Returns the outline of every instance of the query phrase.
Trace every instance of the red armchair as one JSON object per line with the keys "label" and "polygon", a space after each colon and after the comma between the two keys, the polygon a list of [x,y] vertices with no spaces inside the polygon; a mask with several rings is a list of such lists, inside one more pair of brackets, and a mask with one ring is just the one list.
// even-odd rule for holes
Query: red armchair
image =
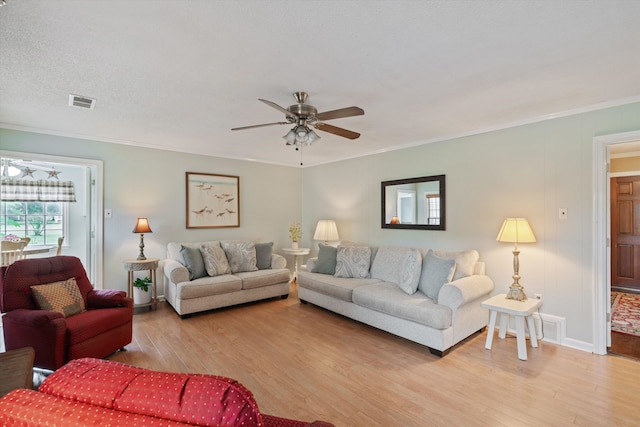
{"label": "red armchair", "polygon": [[[71,360],[88,357],[103,358],[130,343],[132,338],[133,301],[123,291],[111,290],[94,290],[80,260],[71,256],[54,256],[56,257],[19,260],[8,266],[0,268],[0,309],[6,314],[2,317],[5,345],[7,350],[30,346],[35,349],[35,359],[34,366],[54,370]],[[57,311],[39,310],[30,288],[34,285],[42,285],[66,280],[71,278],[75,278],[87,310],[66,318]]]}

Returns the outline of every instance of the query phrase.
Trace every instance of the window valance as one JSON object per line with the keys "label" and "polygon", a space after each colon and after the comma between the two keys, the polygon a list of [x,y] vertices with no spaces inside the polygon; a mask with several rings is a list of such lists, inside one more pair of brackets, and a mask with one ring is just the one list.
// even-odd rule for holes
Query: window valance
{"label": "window valance", "polygon": [[0,197],[2,201],[41,202],[76,202],[75,189],[72,181],[25,180],[13,179],[3,179],[0,185],[1,191]]}

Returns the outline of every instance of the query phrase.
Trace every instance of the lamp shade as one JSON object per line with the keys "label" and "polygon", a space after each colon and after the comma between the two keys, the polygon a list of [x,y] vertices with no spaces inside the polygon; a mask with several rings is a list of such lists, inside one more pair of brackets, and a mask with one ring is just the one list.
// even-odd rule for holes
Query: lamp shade
{"label": "lamp shade", "polygon": [[531,243],[536,242],[535,236],[528,222],[525,218],[506,218],[496,239],[496,241],[514,243]]}
{"label": "lamp shade", "polygon": [[317,225],[314,236],[314,240],[321,240],[326,242],[331,241],[339,240],[339,237],[336,224],[334,220],[320,220]]}
{"label": "lamp shade", "polygon": [[390,224],[399,224],[400,222],[398,216],[393,216],[390,222]]}
{"label": "lamp shade", "polygon": [[152,233],[149,223],[147,218],[138,218],[137,221],[136,225],[133,230],[133,233],[141,233],[139,234],[148,233]]}

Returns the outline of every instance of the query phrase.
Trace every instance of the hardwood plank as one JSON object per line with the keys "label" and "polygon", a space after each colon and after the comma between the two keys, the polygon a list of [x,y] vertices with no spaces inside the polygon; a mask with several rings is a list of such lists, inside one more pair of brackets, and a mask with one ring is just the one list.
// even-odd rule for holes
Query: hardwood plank
{"label": "hardwood plank", "polygon": [[492,350],[483,349],[487,331],[471,337],[442,359],[432,355],[427,348],[309,304],[300,304],[294,283],[290,297],[203,313],[182,321],[166,303],[161,303],[156,311],[142,312],[134,316],[134,341],[125,351],[111,355],[109,359],[156,370],[216,374],[237,379],[251,390],[264,413],[305,420],[324,419],[340,427],[365,426],[430,426],[453,425],[479,426],[550,425],[633,425],[640,417],[637,397],[640,393],[640,362],[619,356],[600,356],[543,342],[536,348],[528,347],[528,361],[518,361],[515,338],[494,339]]}

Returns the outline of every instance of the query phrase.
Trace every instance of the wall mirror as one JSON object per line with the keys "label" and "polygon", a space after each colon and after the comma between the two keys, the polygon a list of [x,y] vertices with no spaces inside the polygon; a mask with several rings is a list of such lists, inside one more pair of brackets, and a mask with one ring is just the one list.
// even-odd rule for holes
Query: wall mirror
{"label": "wall mirror", "polygon": [[381,228],[432,230],[445,230],[445,175],[437,175],[423,177],[385,181],[381,182]]}

